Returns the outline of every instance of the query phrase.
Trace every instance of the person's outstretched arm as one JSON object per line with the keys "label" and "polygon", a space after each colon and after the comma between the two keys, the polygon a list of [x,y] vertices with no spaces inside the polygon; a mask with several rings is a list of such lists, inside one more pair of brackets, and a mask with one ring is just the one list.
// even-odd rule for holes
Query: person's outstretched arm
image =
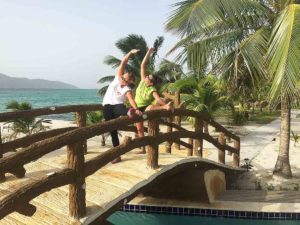
{"label": "person's outstretched arm", "polygon": [[132,49],[131,51],[124,56],[118,68],[117,75],[120,80],[122,78],[120,77],[124,74],[126,65],[127,65],[128,61],[132,55],[136,54],[139,50],[140,49]]}
{"label": "person's outstretched arm", "polygon": [[146,68],[150,54],[152,54],[154,50],[154,48],[149,48],[141,64],[141,80],[144,80],[145,79],[147,75],[146,72]]}
{"label": "person's outstretched arm", "polygon": [[159,95],[158,92],[155,91],[151,94],[153,94],[153,96],[158,104],[162,106],[167,104],[166,103]]}
{"label": "person's outstretched arm", "polygon": [[131,91],[128,91],[126,94],[126,96],[129,102],[133,109],[134,108],[136,110],[136,114],[141,115],[142,115],[142,112],[139,111],[136,103],[133,97],[133,95]]}

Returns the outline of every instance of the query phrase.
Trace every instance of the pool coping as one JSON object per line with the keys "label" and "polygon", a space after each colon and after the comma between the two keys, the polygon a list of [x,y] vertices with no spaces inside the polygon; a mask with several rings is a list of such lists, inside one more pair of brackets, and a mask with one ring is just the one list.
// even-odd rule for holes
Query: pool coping
{"label": "pool coping", "polygon": [[170,215],[192,216],[207,217],[216,217],[227,218],[244,219],[279,220],[300,220],[300,212],[262,212],[252,211],[232,210],[222,209],[200,208],[185,207],[169,206],[150,205],[132,204],[125,204],[120,210],[125,212],[146,213],[150,213]]}

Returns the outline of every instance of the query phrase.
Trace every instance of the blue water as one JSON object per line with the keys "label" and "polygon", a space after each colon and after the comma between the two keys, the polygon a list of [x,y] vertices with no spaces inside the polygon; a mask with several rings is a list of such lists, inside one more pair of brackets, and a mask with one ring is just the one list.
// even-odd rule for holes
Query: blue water
{"label": "blue water", "polygon": [[[97,94],[97,89],[0,89],[0,112],[4,112],[8,110],[5,109],[6,104],[10,101],[15,100],[19,102],[30,102],[34,108],[38,108],[54,106],[58,106],[78,104],[97,104],[101,103],[101,98]],[[62,115],[45,116],[48,118],[63,119],[72,120],[74,115],[70,114],[60,114]]]}
{"label": "blue water", "polygon": [[201,217],[183,216],[173,215],[151,214],[140,213],[122,212],[117,212],[108,218],[108,221],[114,225],[299,225],[300,221],[282,220],[253,220],[239,219],[221,218]]}

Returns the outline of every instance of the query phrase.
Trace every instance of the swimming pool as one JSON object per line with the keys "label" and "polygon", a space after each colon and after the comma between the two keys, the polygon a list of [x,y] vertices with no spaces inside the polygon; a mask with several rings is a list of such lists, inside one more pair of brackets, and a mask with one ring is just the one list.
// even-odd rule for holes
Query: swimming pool
{"label": "swimming pool", "polygon": [[171,224],[172,225],[300,225],[300,220],[273,220],[243,219],[236,219],[228,218],[212,217],[190,216],[173,215],[169,215],[150,213],[138,213],[118,211],[108,218],[108,221],[114,225],[167,225]]}

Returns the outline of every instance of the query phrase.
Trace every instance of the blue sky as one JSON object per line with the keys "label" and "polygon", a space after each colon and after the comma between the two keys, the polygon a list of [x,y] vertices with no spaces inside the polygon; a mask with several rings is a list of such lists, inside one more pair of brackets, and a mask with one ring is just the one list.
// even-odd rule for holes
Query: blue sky
{"label": "blue sky", "polygon": [[[97,80],[102,76],[116,73],[113,69],[102,63],[106,55],[122,56],[113,44],[118,40],[132,33],[143,35],[147,41],[148,45],[152,44],[156,37],[160,35],[165,37],[164,45],[159,54],[160,58],[165,57],[166,52],[176,43],[177,39],[174,35],[165,32],[164,25],[172,9],[171,5],[178,1],[172,0],[130,0],[124,1],[118,0],[5,0],[0,0],[0,72],[10,76],[18,77],[37,78],[67,82],[82,88],[98,88]],[[174,58],[170,55],[169,59]]]}

